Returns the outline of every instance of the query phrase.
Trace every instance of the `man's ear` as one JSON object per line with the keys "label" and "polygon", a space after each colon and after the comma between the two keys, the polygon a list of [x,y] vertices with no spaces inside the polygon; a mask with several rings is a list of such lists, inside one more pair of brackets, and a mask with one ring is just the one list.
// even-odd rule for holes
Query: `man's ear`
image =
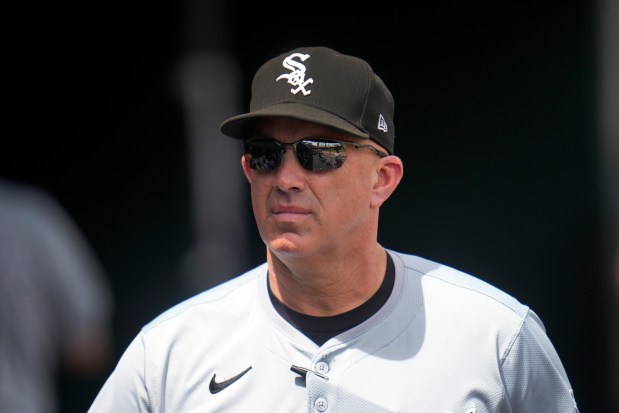
{"label": "man's ear", "polygon": [[241,158],[241,162],[244,174],[249,183],[251,184],[251,170],[246,161],[244,155],[242,155]]}
{"label": "man's ear", "polygon": [[398,186],[403,176],[403,163],[399,157],[393,155],[380,159],[377,168],[376,179],[373,186],[373,190],[371,200],[371,207],[378,208],[388,199]]}

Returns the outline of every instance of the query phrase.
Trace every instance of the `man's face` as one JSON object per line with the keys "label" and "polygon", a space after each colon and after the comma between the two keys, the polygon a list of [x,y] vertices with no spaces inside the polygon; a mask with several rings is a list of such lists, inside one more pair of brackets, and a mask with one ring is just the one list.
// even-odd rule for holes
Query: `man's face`
{"label": "man's face", "polygon": [[[243,159],[243,168],[251,186],[251,195],[253,210],[260,235],[270,252],[281,258],[288,256],[325,256],[353,249],[360,243],[376,242],[377,207],[372,205],[372,189],[376,179],[377,170],[380,159],[373,151],[347,146],[347,159],[341,167],[332,171],[311,172],[303,169],[291,148],[286,149],[280,166],[271,171],[257,171],[249,168]],[[258,127],[257,136],[261,138],[272,138],[284,143],[292,143],[304,138],[327,138],[354,141],[362,141],[321,125],[285,118],[273,118],[265,121]],[[363,143],[380,148],[365,139]]]}

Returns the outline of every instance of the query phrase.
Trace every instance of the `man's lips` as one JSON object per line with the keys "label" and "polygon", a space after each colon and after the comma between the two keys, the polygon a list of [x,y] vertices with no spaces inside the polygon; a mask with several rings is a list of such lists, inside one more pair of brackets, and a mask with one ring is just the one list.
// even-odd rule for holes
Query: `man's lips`
{"label": "man's lips", "polygon": [[306,209],[301,207],[295,206],[276,206],[272,208],[272,213],[277,214],[283,213],[300,214],[307,214],[310,212]]}
{"label": "man's lips", "polygon": [[306,217],[312,213],[308,209],[296,206],[277,206],[271,209],[272,214],[277,220],[284,221],[297,221],[302,219]]}

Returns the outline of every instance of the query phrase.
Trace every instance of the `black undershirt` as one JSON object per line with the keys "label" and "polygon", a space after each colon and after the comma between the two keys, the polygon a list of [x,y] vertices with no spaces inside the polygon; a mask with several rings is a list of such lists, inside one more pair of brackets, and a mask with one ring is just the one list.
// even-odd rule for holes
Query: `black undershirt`
{"label": "black undershirt", "polygon": [[393,289],[395,278],[395,268],[391,257],[387,253],[387,264],[384,279],[376,293],[365,302],[359,306],[351,310],[341,314],[333,316],[311,316],[297,312],[287,307],[273,295],[269,283],[268,287],[269,295],[272,303],[277,312],[288,322],[318,345],[322,345],[331,338],[358,325],[372,316],[386,303]]}

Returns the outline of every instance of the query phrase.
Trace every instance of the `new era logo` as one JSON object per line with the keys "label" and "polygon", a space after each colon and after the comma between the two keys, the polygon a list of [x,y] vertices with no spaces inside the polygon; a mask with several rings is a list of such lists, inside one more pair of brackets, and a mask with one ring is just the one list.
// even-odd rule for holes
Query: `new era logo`
{"label": "new era logo", "polygon": [[379,115],[378,124],[378,129],[383,131],[384,132],[388,132],[388,127],[387,123],[382,114]]}

